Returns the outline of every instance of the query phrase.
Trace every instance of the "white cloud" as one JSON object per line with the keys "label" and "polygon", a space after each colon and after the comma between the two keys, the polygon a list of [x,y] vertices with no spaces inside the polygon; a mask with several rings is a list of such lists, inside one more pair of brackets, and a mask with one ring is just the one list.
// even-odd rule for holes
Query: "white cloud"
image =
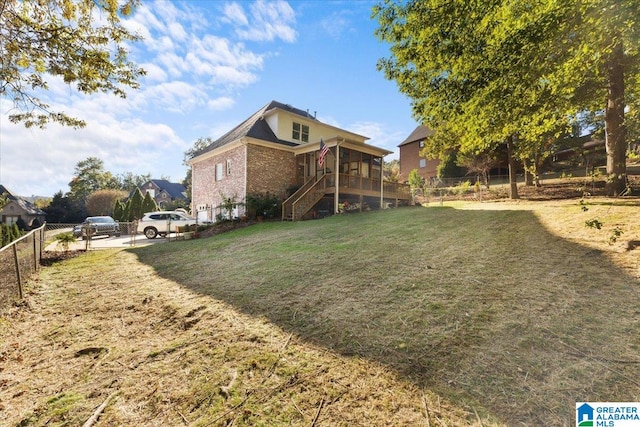
{"label": "white cloud", "polygon": [[208,97],[206,93],[196,86],[182,81],[171,81],[151,86],[144,91],[145,100],[149,103],[156,109],[160,107],[174,113],[186,113],[205,103]]}
{"label": "white cloud", "polygon": [[163,82],[167,80],[168,75],[161,67],[156,64],[152,63],[144,63],[140,65],[147,73],[144,79],[147,83],[159,82]]}
{"label": "white cloud", "polygon": [[349,16],[351,12],[343,10],[342,11],[334,12],[328,17],[322,20],[320,25],[323,29],[331,38],[335,39],[339,39],[343,33],[347,32],[352,31],[352,24]]}
{"label": "white cloud", "polygon": [[242,43],[232,44],[229,40],[214,36],[206,36],[201,39],[192,40],[192,49],[184,58],[189,70],[199,75],[208,76],[211,84],[215,86],[228,85],[246,85],[257,81],[256,72],[262,69],[263,63],[263,56],[249,51]]}
{"label": "white cloud", "polygon": [[219,110],[217,111],[229,109],[236,103],[233,99],[229,97],[219,97],[221,98],[211,99],[207,102],[207,106],[212,110]]}
{"label": "white cloud", "polygon": [[248,20],[244,12],[243,8],[239,4],[234,2],[235,3],[229,3],[224,6],[223,12],[224,14],[223,21],[226,22],[245,26],[249,24]]}
{"label": "white cloud", "polygon": [[[295,42],[295,13],[287,2],[259,0],[252,4],[237,2],[225,4],[222,18],[212,18],[210,7],[200,8],[198,3],[159,1],[143,2],[132,16],[123,21],[128,29],[144,37],[142,42],[127,44],[131,51],[130,58],[148,72],[141,78],[139,91],[125,88],[127,99],[103,93],[81,94],[58,78],[48,78],[50,90],[42,95],[42,99],[50,104],[53,111],[60,111],[87,121],[87,128],[74,130],[51,123],[45,131],[8,123],[8,111],[12,106],[10,102],[2,103],[0,113],[0,182],[22,195],[52,196],[57,189],[66,192],[76,163],[90,156],[101,158],[111,173],[133,172],[137,174],[150,173],[155,177],[170,176],[176,180],[184,178],[183,155],[188,146],[174,129],[187,128],[187,135],[195,129],[209,130],[207,134],[217,138],[238,124],[228,121],[211,124],[211,112],[229,110],[236,102],[232,93],[259,80],[265,61],[272,53],[267,50],[257,50],[241,40]],[[185,120],[195,116],[203,118],[192,123]],[[233,26],[222,30],[221,24]]]}
{"label": "white cloud", "polygon": [[182,26],[182,25],[176,22],[171,22],[168,26],[168,30],[169,34],[173,40],[180,41],[186,41],[187,39],[187,33]]}
{"label": "white cloud", "polygon": [[153,176],[172,175],[177,181],[185,176],[180,161],[174,163],[169,170],[166,165],[165,158],[181,159],[186,145],[168,125],[157,123],[150,123],[137,119],[120,121],[106,115],[99,117],[86,117],[87,127],[78,131],[53,124],[49,125],[46,130],[36,129],[27,129],[23,126],[9,123],[4,110],[1,119],[3,137],[2,150],[2,160],[0,168],[0,182],[19,194],[24,196],[37,195],[51,197],[57,190],[67,191],[77,163],[89,157],[97,157],[104,161],[105,169],[115,174],[130,172],[140,174],[150,172]]}
{"label": "white cloud", "polygon": [[296,40],[297,34],[294,28],[295,22],[295,12],[287,2],[282,0],[274,1],[258,0],[250,5],[251,17],[247,18],[243,8],[237,2],[225,8],[225,15],[222,21],[237,25],[236,33],[241,39],[255,41],[271,41],[278,39],[291,43]]}
{"label": "white cloud", "polygon": [[170,76],[174,78],[178,78],[181,77],[184,66],[184,58],[183,58],[172,52],[167,52],[161,54],[156,57],[156,62],[159,66],[163,66]]}
{"label": "white cloud", "polygon": [[368,144],[373,145],[377,147],[386,149],[393,152],[387,160],[399,157],[399,151],[398,144],[404,140],[408,136],[403,134],[399,131],[395,131],[388,129],[387,125],[382,123],[367,121],[359,121],[348,126],[347,129],[358,134],[369,137]]}

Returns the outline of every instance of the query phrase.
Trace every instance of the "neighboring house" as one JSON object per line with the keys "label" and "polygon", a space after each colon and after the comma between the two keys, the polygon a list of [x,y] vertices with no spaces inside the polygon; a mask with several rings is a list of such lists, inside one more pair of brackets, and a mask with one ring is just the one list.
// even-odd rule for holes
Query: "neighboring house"
{"label": "neighboring house", "polygon": [[606,155],[605,140],[595,139],[590,135],[585,135],[578,138],[577,143],[581,146],[578,148],[574,147],[557,151],[552,154],[552,162],[559,162],[571,160],[581,161],[587,163],[588,163],[590,157],[599,154]]}
{"label": "neighboring house", "polygon": [[29,228],[33,225],[34,220],[37,220],[36,224],[43,224],[46,216],[45,212],[40,209],[32,203],[15,195],[5,187],[0,184],[0,195],[6,195],[8,203],[0,210],[0,215],[1,223],[12,225],[20,219],[22,219]]}
{"label": "neighboring house", "polygon": [[415,169],[418,170],[419,175],[428,180],[437,176],[437,168],[440,162],[440,159],[428,159],[419,155],[424,146],[426,139],[434,133],[432,130],[425,126],[420,125],[399,145],[400,151],[399,157],[400,165],[400,173],[404,181],[408,180],[410,172]]}
{"label": "neighboring house", "polygon": [[158,179],[152,179],[139,187],[144,197],[144,195],[148,192],[155,201],[159,208],[165,208],[170,203],[177,201],[188,201],[185,186],[179,183],[173,183],[166,180]]}
{"label": "neighboring house", "polygon": [[[282,205],[282,218],[297,220],[309,215],[337,212],[344,207],[344,201],[352,208],[371,208],[408,202],[410,195],[408,186],[382,181],[383,157],[392,152],[365,143],[367,137],[321,122],[308,112],[273,100],[188,161],[192,168],[192,210],[199,220],[215,220],[222,204],[231,200],[239,203],[233,215],[241,215],[246,209],[242,204],[250,196],[270,193],[284,201]],[[323,164],[319,166],[318,157],[321,141],[329,148]]]}

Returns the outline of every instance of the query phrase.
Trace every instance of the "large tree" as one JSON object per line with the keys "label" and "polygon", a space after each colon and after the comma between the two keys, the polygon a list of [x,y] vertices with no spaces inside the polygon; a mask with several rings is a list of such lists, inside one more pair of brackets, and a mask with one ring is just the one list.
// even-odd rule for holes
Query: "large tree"
{"label": "large tree", "polygon": [[128,196],[128,193],[122,190],[114,189],[106,189],[102,190],[98,190],[91,193],[88,197],[86,203],[87,214],[93,216],[106,215],[114,215],[114,208],[117,201],[124,199]]}
{"label": "large tree", "polygon": [[74,176],[69,183],[70,190],[68,196],[71,200],[84,207],[90,194],[98,190],[113,189],[120,189],[118,181],[111,172],[105,171],[103,161],[95,157],[89,157],[79,162],[76,166],[74,172]]}
{"label": "large tree", "polygon": [[125,88],[138,88],[137,80],[145,71],[129,61],[126,43],[141,39],[121,24],[121,17],[131,13],[138,0],[117,1],[113,0],[0,0],[0,96],[13,102],[19,112],[9,116],[12,122],[22,122],[26,127],[36,126],[43,127],[51,121],[74,127],[81,127],[86,124],[80,119],[72,117],[61,111],[53,111],[42,97],[52,80],[58,78],[82,93],[90,94],[98,92],[111,93],[121,97],[126,97]]}
{"label": "large tree", "polygon": [[141,175],[137,175],[130,172],[126,172],[121,174],[116,175],[116,178],[119,183],[121,189],[128,192],[132,192],[136,188],[141,186],[147,182],[151,179],[151,174],[149,173]]}
{"label": "large tree", "polygon": [[446,129],[461,137],[456,143],[462,152],[472,154],[484,151],[499,142],[505,143],[512,158],[526,158],[546,148],[550,131],[559,133],[570,125],[570,119],[582,111],[606,108],[609,194],[617,194],[624,189],[626,143],[624,137],[624,84],[626,76],[637,82],[638,3],[634,0],[569,0],[562,2],[551,0],[490,0],[479,2],[460,0],[422,0],[403,3],[388,1],[373,8],[380,25],[376,33],[381,39],[391,44],[391,57],[380,60],[379,66],[387,78],[397,81],[400,90],[412,99],[413,112],[417,119],[435,129],[434,141],[447,138],[440,129]]}

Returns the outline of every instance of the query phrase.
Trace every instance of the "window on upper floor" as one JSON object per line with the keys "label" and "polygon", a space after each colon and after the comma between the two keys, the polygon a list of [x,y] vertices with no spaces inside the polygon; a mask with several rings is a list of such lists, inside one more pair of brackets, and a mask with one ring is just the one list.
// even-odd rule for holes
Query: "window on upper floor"
{"label": "window on upper floor", "polygon": [[420,141],[419,142],[419,148],[422,148],[420,149],[424,148],[425,142],[424,140]]}
{"label": "window on upper floor", "polygon": [[309,126],[294,122],[293,124],[292,137],[294,140],[298,140],[304,142],[309,142]]}
{"label": "window on upper floor", "polygon": [[420,159],[419,162],[419,167],[421,168],[425,168],[426,166],[426,159]]}

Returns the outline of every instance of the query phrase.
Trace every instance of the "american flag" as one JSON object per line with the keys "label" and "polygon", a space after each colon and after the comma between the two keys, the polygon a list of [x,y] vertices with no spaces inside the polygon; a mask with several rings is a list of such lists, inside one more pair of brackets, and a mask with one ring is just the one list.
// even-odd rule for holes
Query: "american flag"
{"label": "american flag", "polygon": [[323,139],[321,137],[319,155],[318,159],[318,163],[319,167],[323,167],[325,157],[329,151],[329,150],[328,146],[324,143]]}

